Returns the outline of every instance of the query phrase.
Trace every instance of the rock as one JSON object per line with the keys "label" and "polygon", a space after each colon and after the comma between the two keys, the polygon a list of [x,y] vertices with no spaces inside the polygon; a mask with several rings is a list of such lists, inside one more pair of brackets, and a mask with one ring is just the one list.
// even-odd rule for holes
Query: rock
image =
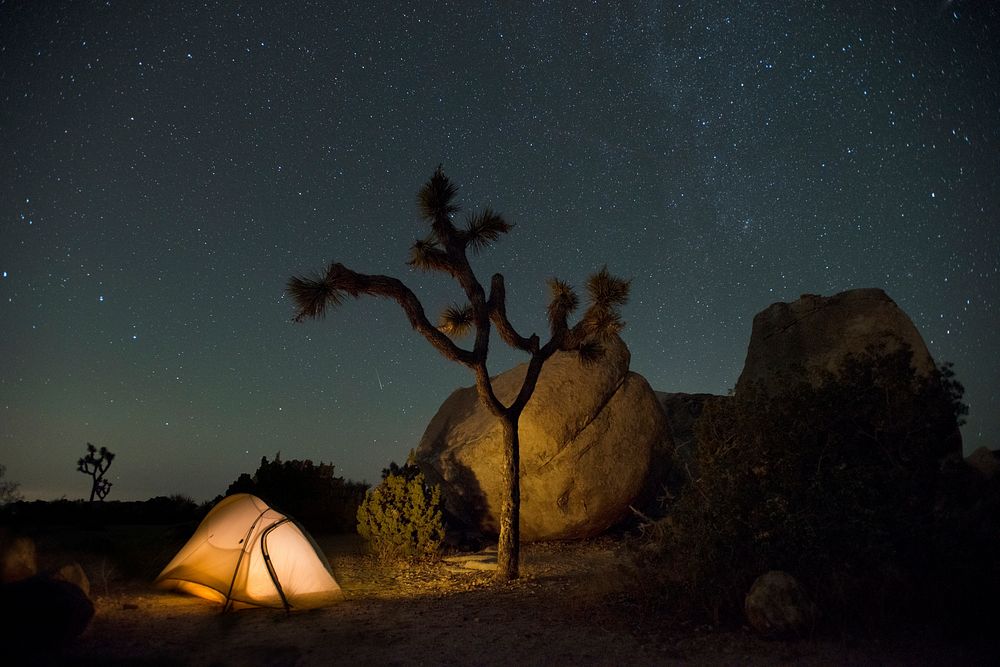
{"label": "rock", "polygon": [[41,575],[36,575],[25,579],[0,585],[0,609],[5,610],[6,620],[0,624],[0,641],[6,649],[10,648],[17,652],[28,652],[49,650],[78,636],[85,630],[94,614],[94,605],[77,585]]}
{"label": "rock", "polygon": [[776,389],[785,383],[784,374],[800,375],[805,370],[807,379],[816,380],[819,370],[836,371],[847,355],[863,353],[870,344],[884,343],[889,351],[897,349],[902,342],[908,344],[913,352],[912,365],[920,374],[930,374],[936,366],[920,334],[908,316],[881,289],[868,288],[845,291],[830,297],[804,295],[792,303],[775,303],[755,316],[745,364],[736,386],[737,393],[758,381],[769,389]]}
{"label": "rock", "polygon": [[977,449],[965,459],[965,462],[987,479],[992,479],[1000,470],[1000,452],[988,448],[984,446]]}
{"label": "rock", "polygon": [[[880,289],[866,288],[846,291],[830,297],[804,295],[794,302],[773,304],[755,316],[745,364],[736,386],[737,395],[756,383],[772,393],[779,393],[801,380],[817,384],[825,372],[837,372],[848,355],[861,356],[873,346],[882,346],[887,354],[907,345],[912,353],[911,365],[917,375],[930,376],[937,367],[918,331],[908,316]],[[958,425],[954,423],[951,433],[942,438],[941,453],[962,452],[962,439]]]}
{"label": "rock", "polygon": [[[628,371],[630,355],[622,340],[616,338],[607,344],[604,357],[591,367],[584,367],[575,353],[557,353],[544,365],[535,391],[519,422],[521,462],[521,537],[523,541],[584,538],[599,534],[627,514],[629,503],[643,490],[654,445],[670,435],[656,396],[643,377]],[[481,406],[474,387],[456,390],[444,403],[428,425],[413,458],[430,482],[441,484],[445,508],[457,518],[488,533],[496,534],[503,490],[501,485],[502,433],[500,422]],[[506,404],[510,404],[520,387],[527,367],[523,364],[493,378],[495,394]]]}
{"label": "rock", "polygon": [[79,563],[73,562],[60,567],[52,576],[53,579],[70,583],[75,585],[82,590],[85,595],[90,596],[90,582],[85,572]]}
{"label": "rock", "polygon": [[0,539],[0,583],[9,583],[28,578],[35,575],[38,570],[37,564],[36,547],[34,541],[30,538],[22,536],[12,536],[5,534]]}
{"label": "rock", "polygon": [[796,579],[786,572],[776,570],[767,572],[756,579],[745,599],[745,612],[750,626],[760,635],[773,638],[802,636],[810,632],[818,618],[818,612]]}

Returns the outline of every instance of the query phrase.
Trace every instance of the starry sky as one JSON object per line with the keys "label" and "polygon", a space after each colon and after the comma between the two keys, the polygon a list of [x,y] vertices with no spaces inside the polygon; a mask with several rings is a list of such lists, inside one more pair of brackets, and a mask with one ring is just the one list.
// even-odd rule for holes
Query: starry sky
{"label": "starry sky", "polygon": [[[352,301],[324,321],[293,325],[286,279],[339,260],[357,271],[398,276],[418,292],[431,316],[460,296],[451,282],[407,267],[408,247],[426,232],[416,213],[415,193],[440,162],[456,183],[468,210],[490,204],[517,227],[474,264],[484,283],[495,270],[506,274],[510,318],[520,329],[545,333],[546,278],[553,274],[578,285],[603,264],[634,281],[624,312],[633,367],[659,391],[726,393],[742,369],[754,314],[774,302],[859,287],[881,287],[912,317],[937,361],[952,360],[972,410],[963,432],[966,451],[1000,444],[1000,3],[984,0],[890,2],[544,2],[84,2],[0,1],[0,459],[27,498],[85,497],[90,480],[74,469],[88,441],[115,451],[110,500],[178,493],[209,500],[266,455],[332,461],[343,476],[373,483],[390,460],[403,461],[450,390],[473,383],[467,370],[443,359],[409,327],[395,303]],[[490,370],[500,371],[521,360],[496,344]]]}

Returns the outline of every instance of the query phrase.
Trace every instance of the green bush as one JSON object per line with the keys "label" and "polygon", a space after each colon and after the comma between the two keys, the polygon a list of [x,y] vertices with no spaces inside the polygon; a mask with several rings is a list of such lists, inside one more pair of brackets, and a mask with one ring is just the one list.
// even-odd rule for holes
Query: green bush
{"label": "green bush", "polygon": [[388,473],[379,485],[369,490],[357,512],[358,532],[368,543],[372,552],[384,559],[398,558],[411,559],[430,557],[436,554],[444,538],[445,531],[440,504],[440,489],[437,485],[428,487],[422,474],[411,475]]}
{"label": "green bush", "polygon": [[660,580],[666,604],[678,613],[715,622],[739,621],[744,597],[756,577],[770,569],[786,570],[799,578],[833,624],[877,626],[906,612],[933,580],[935,508],[942,456],[958,454],[956,435],[960,417],[967,410],[961,402],[962,390],[947,365],[928,378],[916,374],[910,365],[911,353],[905,346],[895,352],[876,347],[844,361],[836,373],[827,374],[814,384],[789,381],[781,391],[769,392],[760,386],[706,403],[695,429],[697,438],[696,477],[677,496],[656,533],[659,539],[644,550],[646,563]]}

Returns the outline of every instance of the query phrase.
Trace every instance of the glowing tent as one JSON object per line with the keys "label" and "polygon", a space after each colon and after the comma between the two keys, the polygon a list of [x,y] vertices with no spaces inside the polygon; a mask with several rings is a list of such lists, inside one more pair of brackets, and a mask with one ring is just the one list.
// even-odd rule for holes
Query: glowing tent
{"label": "glowing tent", "polygon": [[223,602],[226,610],[233,606],[258,606],[301,609],[325,606],[341,598],[343,593],[333,576],[328,562],[308,533],[293,520],[268,506],[264,501],[250,494],[235,494],[222,500],[208,513],[191,538],[159,575],[155,583],[158,587],[178,589],[206,599]]}

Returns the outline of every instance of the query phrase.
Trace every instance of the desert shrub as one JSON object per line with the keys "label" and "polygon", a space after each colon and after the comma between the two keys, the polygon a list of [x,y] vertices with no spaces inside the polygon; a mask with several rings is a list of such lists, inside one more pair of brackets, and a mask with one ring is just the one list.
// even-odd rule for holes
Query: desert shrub
{"label": "desert shrub", "polygon": [[928,574],[934,584],[930,589],[924,604],[939,611],[938,623],[949,635],[974,635],[991,638],[996,636],[995,622],[1000,604],[1000,561],[996,556],[1000,551],[1000,475],[986,475],[956,458],[945,462],[939,482],[931,543],[934,548]]}
{"label": "desert shrub", "polygon": [[967,408],[961,403],[962,389],[947,365],[927,378],[913,371],[909,348],[890,351],[877,347],[845,360],[836,373],[828,373],[813,384],[789,381],[782,391],[769,392],[760,386],[706,404],[696,426],[698,475],[678,494],[658,532],[658,542],[644,549],[646,562],[659,578],[668,605],[678,613],[719,622],[741,618],[743,598],[756,576],[770,569],[792,572],[811,592],[830,622],[878,626],[914,601],[920,582],[932,570],[935,495],[942,456],[956,452],[958,421]]}
{"label": "desert shrub", "polygon": [[388,473],[380,484],[369,491],[357,512],[358,532],[369,544],[371,551],[382,558],[397,558],[412,559],[432,556],[437,553],[444,538],[445,531],[440,504],[440,488],[436,484],[432,487],[427,484],[422,474],[398,474]]}
{"label": "desert shrub", "polygon": [[279,452],[271,462],[264,456],[254,476],[244,472],[227,488],[226,495],[244,492],[256,495],[275,508],[295,518],[309,530],[316,533],[349,532],[354,530],[357,509],[364,497],[367,484],[355,482],[334,475],[334,465],[325,463],[314,464],[311,460],[281,460]]}

